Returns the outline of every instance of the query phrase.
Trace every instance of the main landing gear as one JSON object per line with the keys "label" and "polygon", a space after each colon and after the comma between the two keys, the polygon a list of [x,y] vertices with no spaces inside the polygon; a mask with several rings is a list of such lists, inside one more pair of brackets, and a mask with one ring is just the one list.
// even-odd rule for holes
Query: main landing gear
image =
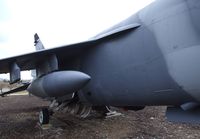
{"label": "main landing gear", "polygon": [[[80,118],[84,118],[88,117],[92,109],[92,107],[90,106],[84,105],[80,103],[63,103],[59,105],[55,105],[55,102],[54,105],[54,110],[53,107],[47,108],[43,108],[39,113],[39,121],[40,125],[42,125],[49,124],[49,120],[51,115],[53,115],[53,112],[57,112],[59,111],[63,113],[67,113],[71,114]],[[93,107],[93,110],[95,110],[100,113],[103,117],[107,118],[114,117],[122,115],[121,113],[111,110],[109,106],[102,106],[98,107]]]}
{"label": "main landing gear", "polygon": [[68,102],[64,102],[59,104],[55,101],[53,101],[51,105],[50,104],[49,108],[45,108],[41,109],[41,111],[39,113],[39,121],[40,125],[50,124],[49,123],[50,116],[54,115],[53,114],[53,113],[58,112],[66,113],[76,116],[80,118],[84,118],[88,117],[92,109],[92,107],[90,106],[79,103],[71,102],[72,103]]}
{"label": "main landing gear", "polygon": [[50,115],[49,110],[46,108],[45,108],[41,109],[41,111],[39,113],[39,122],[41,125],[48,124],[49,123]]}

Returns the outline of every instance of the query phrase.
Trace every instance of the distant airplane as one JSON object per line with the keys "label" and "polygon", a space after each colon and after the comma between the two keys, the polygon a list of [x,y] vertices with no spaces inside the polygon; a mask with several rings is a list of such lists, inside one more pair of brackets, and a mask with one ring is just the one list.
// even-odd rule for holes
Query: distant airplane
{"label": "distant airplane", "polygon": [[170,121],[200,123],[200,22],[200,0],[157,0],[128,19],[101,33],[88,41],[70,45],[62,46],[50,49],[45,49],[40,39],[36,33],[35,38],[35,44],[37,51],[35,52],[0,60],[0,73],[10,73],[10,83],[14,83],[20,80],[20,71],[29,70],[36,70],[36,77],[31,83],[27,84],[23,87],[17,89],[17,91],[27,89],[29,93],[52,102],[49,108],[41,110],[39,118],[41,124],[45,124],[49,122],[49,111],[53,108],[63,110],[86,117],[92,108],[105,109],[109,110],[109,106],[128,109],[129,110],[139,110],[147,106],[156,106],[163,105],[168,106],[167,111],[167,116]]}

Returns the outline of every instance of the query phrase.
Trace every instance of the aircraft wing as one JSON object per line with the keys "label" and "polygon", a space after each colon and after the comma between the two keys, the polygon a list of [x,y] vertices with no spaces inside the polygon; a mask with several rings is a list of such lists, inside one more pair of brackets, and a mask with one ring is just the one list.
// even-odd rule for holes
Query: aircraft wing
{"label": "aircraft wing", "polygon": [[40,62],[44,59],[50,55],[55,54],[58,58],[61,57],[69,58],[76,55],[78,52],[80,53],[88,47],[96,46],[95,45],[95,44],[104,39],[108,37],[112,37],[113,35],[120,34],[126,31],[129,31],[136,28],[140,26],[140,24],[136,23],[132,24],[130,24],[105,33],[98,36],[87,41],[75,44],[68,45],[55,48],[42,50],[30,53],[12,57],[3,59],[0,60],[0,73],[6,73],[10,72],[12,63],[15,63],[20,69],[20,71],[34,69],[36,68],[38,62]]}
{"label": "aircraft wing", "polygon": [[47,56],[52,54],[56,54],[57,56],[61,55],[65,55],[67,57],[73,54],[73,53],[71,52],[76,51],[83,49],[87,46],[93,45],[92,44],[96,41],[92,40],[91,41],[83,42],[75,44],[64,46],[59,47],[55,48],[42,50],[34,52],[21,55],[7,58],[3,59],[0,60],[0,73],[5,73],[9,72],[10,68],[10,64],[13,63],[17,63],[17,64],[20,68],[20,70],[26,70],[35,69],[36,67],[36,63],[37,63],[43,59]]}

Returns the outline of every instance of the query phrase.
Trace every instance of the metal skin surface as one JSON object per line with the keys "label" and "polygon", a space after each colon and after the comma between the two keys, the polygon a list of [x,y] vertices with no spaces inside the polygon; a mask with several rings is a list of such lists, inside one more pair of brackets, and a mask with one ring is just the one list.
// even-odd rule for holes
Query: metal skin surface
{"label": "metal skin surface", "polygon": [[119,36],[107,38],[95,47],[93,47],[82,57],[81,70],[91,76],[92,78],[91,82],[83,89],[81,96],[92,104],[101,105],[127,106],[148,105],[180,105],[192,101],[200,101],[200,36],[200,1],[196,0],[158,0],[153,3],[136,14],[111,29],[116,28],[119,26],[134,23],[138,23],[142,25],[135,30],[119,35]]}

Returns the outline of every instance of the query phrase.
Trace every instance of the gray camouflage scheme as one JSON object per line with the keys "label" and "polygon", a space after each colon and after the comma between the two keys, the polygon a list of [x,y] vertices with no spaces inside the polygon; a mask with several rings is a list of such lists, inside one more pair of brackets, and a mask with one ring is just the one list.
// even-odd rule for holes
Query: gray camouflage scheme
{"label": "gray camouflage scheme", "polygon": [[[30,84],[28,90],[33,94],[43,98],[48,98],[61,99],[70,94],[76,92],[81,102],[89,104],[93,106],[106,106],[129,107],[162,105],[173,106],[173,110],[177,107],[177,111],[170,112],[170,106],[168,110],[168,117],[173,119],[173,113],[175,116],[179,114],[181,109],[182,115],[186,114],[186,120],[183,117],[182,121],[193,121],[194,112],[187,113],[187,110],[198,109],[200,100],[200,0],[157,0],[148,6],[124,21],[105,31],[85,42],[50,49],[42,50],[28,54],[0,60],[0,73],[11,72],[11,81],[18,80],[18,70],[25,70],[36,69],[37,75],[36,79]],[[198,117],[195,122],[200,122]],[[197,117],[200,115],[195,113]],[[43,81],[45,78],[46,82]]]}

